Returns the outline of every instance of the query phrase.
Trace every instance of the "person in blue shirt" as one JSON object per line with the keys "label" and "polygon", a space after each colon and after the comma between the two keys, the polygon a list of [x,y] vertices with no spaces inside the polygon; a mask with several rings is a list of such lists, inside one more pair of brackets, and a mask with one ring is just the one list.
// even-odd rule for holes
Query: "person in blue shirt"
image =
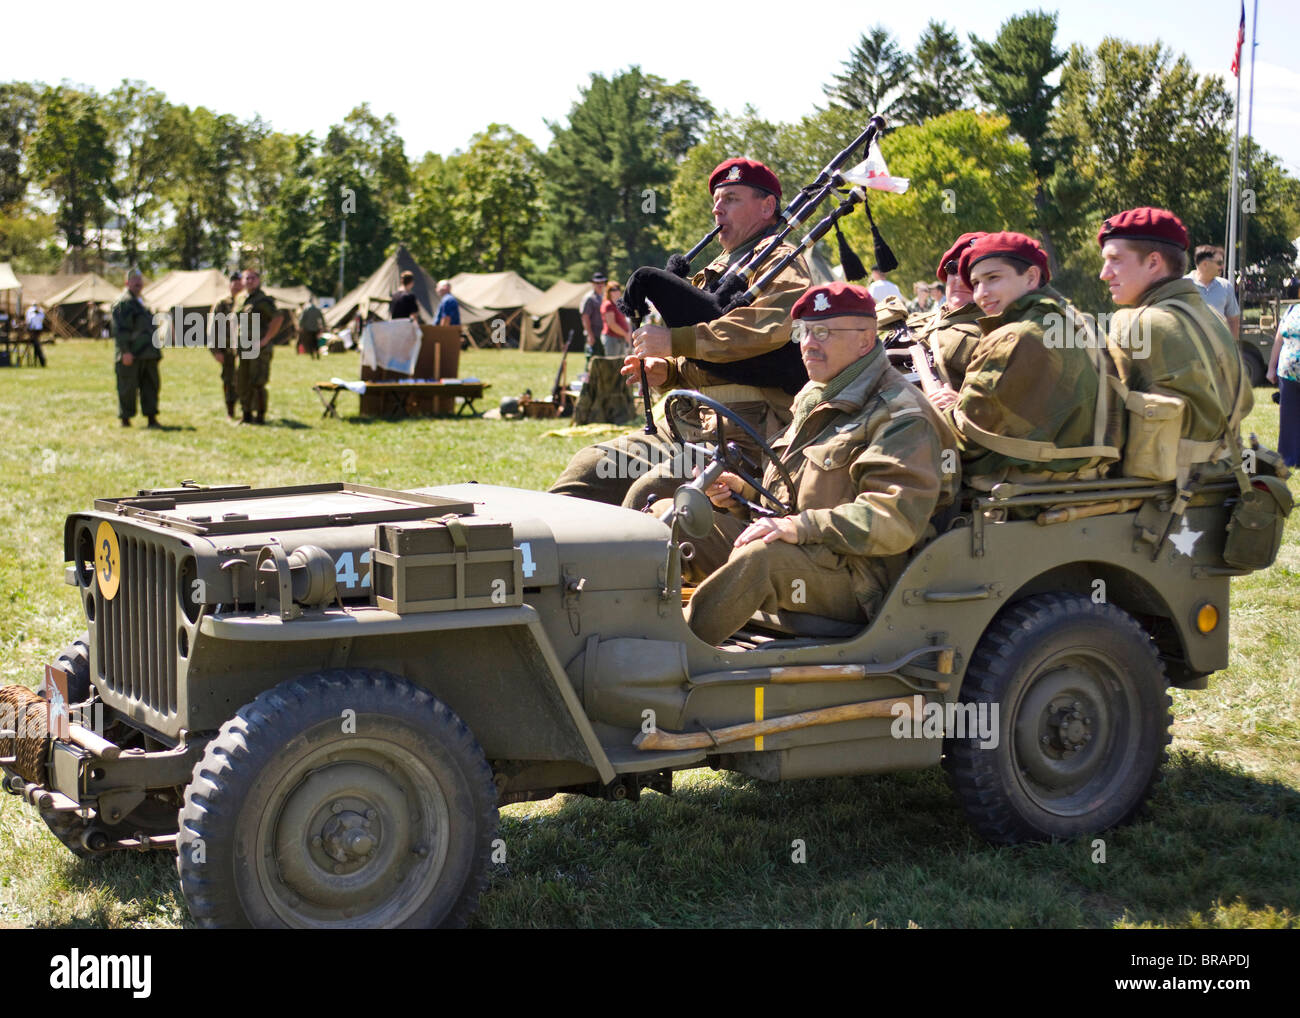
{"label": "person in blue shirt", "polygon": [[458,300],[450,293],[451,285],[449,280],[443,279],[438,282],[436,289],[440,301],[434,317],[435,325],[445,325],[460,326],[460,320]]}

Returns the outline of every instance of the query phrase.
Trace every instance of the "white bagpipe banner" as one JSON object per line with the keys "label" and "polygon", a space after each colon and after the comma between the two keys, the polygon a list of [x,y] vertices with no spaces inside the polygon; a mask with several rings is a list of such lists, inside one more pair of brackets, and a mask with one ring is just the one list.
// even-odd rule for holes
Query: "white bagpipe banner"
{"label": "white bagpipe banner", "polygon": [[869,146],[867,156],[862,162],[842,173],[843,178],[848,182],[872,189],[902,194],[906,192],[910,185],[910,178],[891,177],[877,143],[873,138]]}

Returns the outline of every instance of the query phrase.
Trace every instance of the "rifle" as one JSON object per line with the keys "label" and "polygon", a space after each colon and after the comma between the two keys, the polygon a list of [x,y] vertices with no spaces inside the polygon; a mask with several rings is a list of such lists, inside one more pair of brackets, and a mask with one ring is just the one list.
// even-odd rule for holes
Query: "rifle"
{"label": "rifle", "polygon": [[571,329],[565,341],[563,355],[553,384],[551,398],[552,402],[557,408],[559,416],[567,416],[568,402],[564,397],[564,386],[567,358],[574,336],[574,330]]}

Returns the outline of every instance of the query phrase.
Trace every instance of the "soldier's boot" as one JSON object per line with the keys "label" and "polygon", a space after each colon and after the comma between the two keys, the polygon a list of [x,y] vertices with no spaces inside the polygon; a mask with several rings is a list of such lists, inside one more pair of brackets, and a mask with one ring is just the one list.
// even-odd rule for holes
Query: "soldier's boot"
{"label": "soldier's boot", "polygon": [[228,417],[233,421],[235,417],[236,401],[228,401],[226,404]]}
{"label": "soldier's boot", "polygon": [[260,425],[265,424],[265,418],[268,401],[268,395],[267,390],[263,387],[259,387],[256,392],[256,404],[257,408],[256,417],[256,423]]}
{"label": "soldier's boot", "polygon": [[131,427],[130,419],[126,417],[120,418],[122,427]]}
{"label": "soldier's boot", "polygon": [[149,415],[147,426],[150,429],[161,429],[161,425],[158,421],[156,415]]}

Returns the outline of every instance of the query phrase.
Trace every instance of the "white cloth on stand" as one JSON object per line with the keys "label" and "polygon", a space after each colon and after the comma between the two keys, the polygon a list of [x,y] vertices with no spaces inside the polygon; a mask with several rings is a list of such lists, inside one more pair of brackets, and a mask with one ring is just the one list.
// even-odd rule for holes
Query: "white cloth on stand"
{"label": "white cloth on stand", "polygon": [[366,325],[361,338],[361,364],[373,369],[378,368],[409,376],[413,375],[422,345],[422,334],[418,324],[412,318],[394,322],[374,322]]}

